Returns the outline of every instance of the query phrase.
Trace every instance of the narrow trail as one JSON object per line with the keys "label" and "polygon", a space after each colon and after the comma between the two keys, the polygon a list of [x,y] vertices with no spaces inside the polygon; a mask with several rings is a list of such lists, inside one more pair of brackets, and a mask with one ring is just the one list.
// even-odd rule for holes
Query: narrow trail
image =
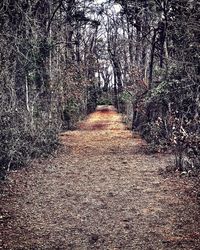
{"label": "narrow trail", "polygon": [[51,250],[60,249],[88,250],[92,249],[113,250],[120,249],[124,250],[187,249],[200,249],[200,230],[198,222],[198,207],[193,191],[193,183],[183,178],[179,179],[175,177],[158,175],[158,170],[170,164],[172,160],[172,156],[163,154],[148,155],[144,153],[145,143],[136,135],[131,134],[122,123],[120,115],[112,108],[106,109],[100,108],[82,123],[78,131],[71,131],[61,134],[62,150],[56,157],[34,163],[28,168],[13,172],[9,176],[8,182],[4,185],[1,196],[1,211],[0,221],[1,241],[0,249],[15,249],[40,250],[47,249]]}

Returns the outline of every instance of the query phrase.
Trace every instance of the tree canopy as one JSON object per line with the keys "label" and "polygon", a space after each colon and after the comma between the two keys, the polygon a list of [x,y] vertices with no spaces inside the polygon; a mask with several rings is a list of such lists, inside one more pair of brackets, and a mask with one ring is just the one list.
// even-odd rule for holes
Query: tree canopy
{"label": "tree canopy", "polygon": [[2,171],[16,164],[24,164],[29,158],[52,151],[58,143],[58,134],[61,129],[70,129],[81,119],[90,112],[94,111],[97,104],[114,104],[119,111],[126,113],[128,122],[132,123],[131,127],[140,131],[147,141],[164,148],[173,145],[176,149],[179,165],[183,167],[184,158],[192,167],[198,165],[199,155],[200,126],[199,122],[200,100],[199,82],[200,78],[200,3],[196,0],[152,0],[148,1],[116,0],[103,1],[85,0],[40,0],[26,1],[3,0],[0,4],[0,119],[1,132],[0,161]]}

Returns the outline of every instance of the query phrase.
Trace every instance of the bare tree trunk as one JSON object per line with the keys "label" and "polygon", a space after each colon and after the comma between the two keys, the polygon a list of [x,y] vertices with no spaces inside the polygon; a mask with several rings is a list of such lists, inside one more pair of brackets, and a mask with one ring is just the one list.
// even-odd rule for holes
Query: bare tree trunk
{"label": "bare tree trunk", "polygon": [[136,25],[135,23],[136,29],[136,46],[135,57],[135,61],[137,66],[139,65],[140,53],[140,49],[141,43],[140,45],[141,36],[140,38],[141,32],[141,21],[138,16],[136,19]]}
{"label": "bare tree trunk", "polygon": [[117,83],[117,76],[115,70],[114,71],[114,103],[117,110],[119,110],[118,96]]}
{"label": "bare tree trunk", "polygon": [[149,67],[149,86],[150,90],[152,86],[153,74],[154,58],[155,52],[156,42],[157,30],[158,29],[154,28],[152,39],[151,44],[150,62]]}

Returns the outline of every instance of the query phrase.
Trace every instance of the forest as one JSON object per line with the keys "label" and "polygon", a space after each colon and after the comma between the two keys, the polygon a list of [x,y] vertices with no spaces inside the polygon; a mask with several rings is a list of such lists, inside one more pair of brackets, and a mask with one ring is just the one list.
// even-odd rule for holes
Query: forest
{"label": "forest", "polygon": [[125,114],[125,121],[131,129],[139,131],[142,136],[149,144],[152,151],[173,148],[176,158],[176,167],[182,171],[191,171],[198,169],[200,160],[200,122],[199,118],[200,104],[199,78],[200,74],[200,22],[200,3],[196,0],[186,0],[182,1],[174,0],[115,1],[69,0],[40,0],[27,1],[2,0],[0,6],[0,103],[1,107],[0,114],[0,162],[2,179],[7,170],[18,165],[23,165],[32,158],[52,152],[58,145],[58,136],[60,131],[64,129],[74,129],[79,121],[94,110],[98,104],[112,104],[121,112]]}
{"label": "forest", "polygon": [[[0,233],[2,232],[3,245],[0,249],[44,250],[67,249],[114,249],[135,250],[166,249],[174,250],[185,249],[199,249],[199,212],[200,127],[200,0],[0,0],[0,194],[2,205],[0,209]],[[111,127],[115,121],[119,130],[92,131],[86,130],[96,119],[95,114]],[[109,107],[105,113],[102,107]],[[107,118],[106,113],[113,115]],[[101,128],[101,123],[95,126]]]}

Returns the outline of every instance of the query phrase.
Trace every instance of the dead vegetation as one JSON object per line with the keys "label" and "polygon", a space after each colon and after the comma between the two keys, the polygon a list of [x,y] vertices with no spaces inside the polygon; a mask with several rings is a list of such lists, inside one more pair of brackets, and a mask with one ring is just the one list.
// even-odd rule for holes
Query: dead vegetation
{"label": "dead vegetation", "polygon": [[[1,228],[2,249],[16,250],[21,249],[46,249],[50,250],[59,249],[73,249],[77,250],[90,249],[121,249],[125,250],[134,249],[138,250],[163,249],[175,250],[184,249],[199,249],[200,238],[198,194],[192,179],[170,175],[163,176],[158,174],[158,169],[163,168],[173,160],[171,156],[159,154],[150,155],[144,154],[142,149],[146,145],[137,135],[133,136],[127,129],[99,130],[91,131],[87,130],[66,132],[61,135],[60,139],[63,145],[62,149],[56,157],[33,163],[31,167],[18,171],[12,171],[1,191]],[[109,119],[122,118],[112,111],[106,113],[102,113],[103,117]],[[91,127],[91,117],[95,118],[95,113],[82,125]],[[97,112],[98,118],[94,123],[99,122],[101,113]]]}

